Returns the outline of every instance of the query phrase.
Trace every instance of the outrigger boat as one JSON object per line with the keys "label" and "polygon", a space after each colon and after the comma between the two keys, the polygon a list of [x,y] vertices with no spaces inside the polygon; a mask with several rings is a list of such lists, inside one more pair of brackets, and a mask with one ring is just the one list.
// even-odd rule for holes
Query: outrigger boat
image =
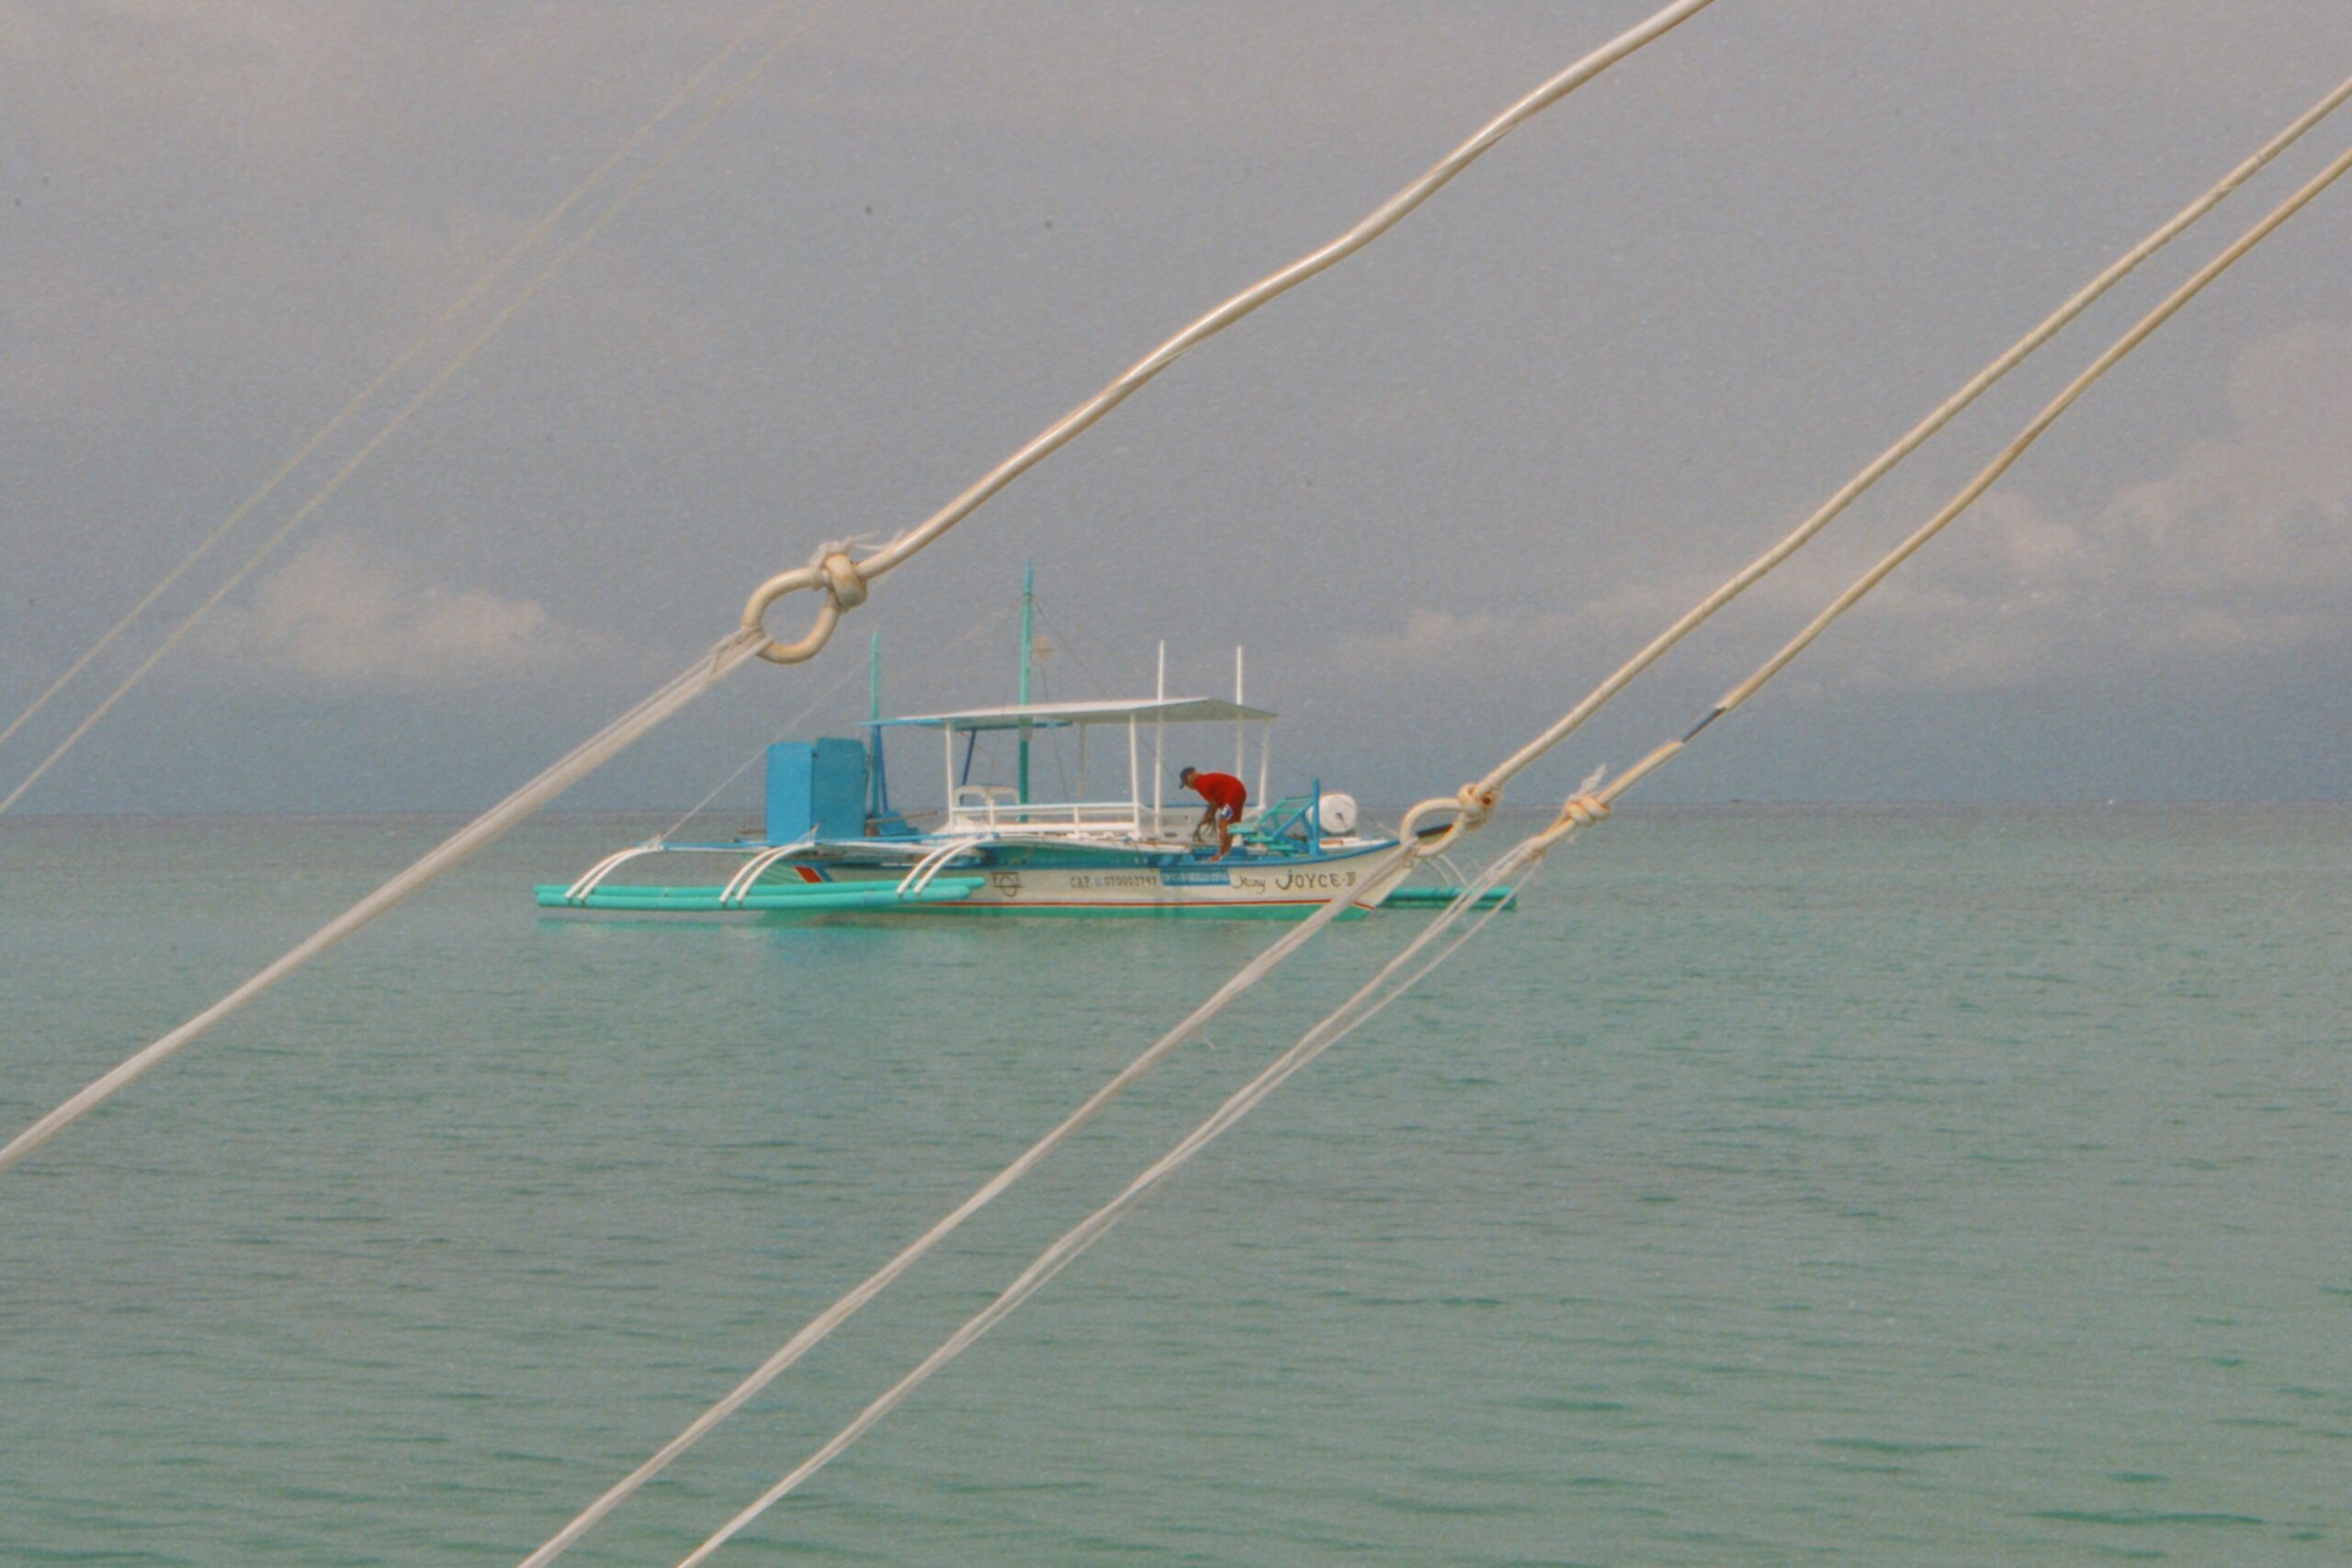
{"label": "outrigger boat", "polygon": [[[539,885],[536,902],[547,908],[673,914],[912,912],[1299,917],[1337,897],[1349,901],[1348,919],[1377,908],[1443,905],[1455,888],[1404,886],[1416,863],[1385,857],[1396,840],[1362,831],[1356,801],[1319,785],[1259,807],[1238,824],[1227,853],[1194,831],[1200,808],[1162,799],[1168,728],[1232,725],[1238,774],[1255,727],[1258,798],[1264,797],[1272,713],[1242,703],[1238,649],[1235,699],[1159,695],[1122,701],[1042,703],[884,718],[873,695],[864,738],[778,742],[767,748],[764,830],[719,843],[650,840],[605,856],[572,883]],[[945,808],[921,827],[889,805],[884,743],[887,732],[935,731],[943,741]],[[1042,801],[1031,791],[1031,747],[1041,733],[1076,738],[1076,800]],[[718,857],[735,863],[721,881],[617,884],[614,874],[660,856]],[[980,737],[1008,732],[1016,736],[1016,775],[1006,785],[969,782]],[[1100,761],[1105,739],[1125,755],[1125,796],[1088,798],[1089,753]],[[1030,689],[1030,594],[1024,585],[1022,691]],[[1508,903],[1506,887],[1487,898]]]}

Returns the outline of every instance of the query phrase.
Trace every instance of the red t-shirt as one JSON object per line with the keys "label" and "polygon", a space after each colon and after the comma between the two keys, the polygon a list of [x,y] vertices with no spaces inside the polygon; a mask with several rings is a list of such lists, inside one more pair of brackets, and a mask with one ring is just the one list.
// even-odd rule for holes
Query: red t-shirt
{"label": "red t-shirt", "polygon": [[1246,785],[1238,778],[1227,773],[1195,772],[1188,786],[1210,805],[1221,807],[1237,819],[1245,807],[1248,795]]}

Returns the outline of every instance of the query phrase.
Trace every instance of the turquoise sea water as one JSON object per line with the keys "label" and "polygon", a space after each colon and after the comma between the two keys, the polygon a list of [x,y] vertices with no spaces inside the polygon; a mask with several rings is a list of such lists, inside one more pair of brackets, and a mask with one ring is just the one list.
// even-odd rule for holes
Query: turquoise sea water
{"label": "turquoise sea water", "polygon": [[[1586,836],[1456,963],[1334,1051],[718,1561],[750,1563],[2344,1563],[2352,1542],[2352,807],[2232,808],[1636,811]],[[0,1180],[0,1563],[511,1564],[1046,1126],[1276,932],[1263,924],[1040,921],[610,922],[542,917],[527,893],[658,823],[575,817],[537,823],[325,959]],[[0,823],[0,1126],[16,1128],[269,960],[452,826],[404,819]],[[1410,933],[1402,914],[1341,929],[1177,1058],[579,1547],[567,1562],[669,1564],[825,1438]]]}

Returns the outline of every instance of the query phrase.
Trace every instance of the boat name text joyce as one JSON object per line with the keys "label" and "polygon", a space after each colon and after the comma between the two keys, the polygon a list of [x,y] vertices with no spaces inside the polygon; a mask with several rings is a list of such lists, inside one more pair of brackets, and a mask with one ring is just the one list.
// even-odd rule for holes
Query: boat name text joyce
{"label": "boat name text joyce", "polygon": [[1336,889],[1353,886],[1357,878],[1354,872],[1328,871],[1324,872],[1284,871],[1274,880],[1274,886],[1283,891]]}

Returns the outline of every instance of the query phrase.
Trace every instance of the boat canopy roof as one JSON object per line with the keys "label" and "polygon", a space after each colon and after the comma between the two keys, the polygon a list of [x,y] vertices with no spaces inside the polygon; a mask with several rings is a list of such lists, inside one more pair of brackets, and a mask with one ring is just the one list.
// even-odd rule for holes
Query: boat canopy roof
{"label": "boat canopy roof", "polygon": [[910,727],[962,731],[1064,728],[1096,724],[1138,722],[1227,722],[1271,719],[1277,716],[1271,712],[1219,698],[1172,697],[1120,701],[1021,705],[865,721],[868,728]]}

